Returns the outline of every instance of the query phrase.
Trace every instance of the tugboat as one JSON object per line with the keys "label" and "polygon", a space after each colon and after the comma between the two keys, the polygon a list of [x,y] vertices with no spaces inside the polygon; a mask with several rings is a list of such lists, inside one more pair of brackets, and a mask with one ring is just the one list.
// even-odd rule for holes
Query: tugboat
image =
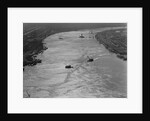
{"label": "tugboat", "polygon": [[65,68],[68,69],[72,68],[74,67],[70,65],[66,65]]}
{"label": "tugboat", "polygon": [[82,33],[80,36],[80,38],[85,38]]}
{"label": "tugboat", "polygon": [[59,37],[59,39],[64,39],[61,37]]}
{"label": "tugboat", "polygon": [[89,56],[86,57],[88,58],[87,62],[93,62],[94,60],[94,59],[89,57]]}

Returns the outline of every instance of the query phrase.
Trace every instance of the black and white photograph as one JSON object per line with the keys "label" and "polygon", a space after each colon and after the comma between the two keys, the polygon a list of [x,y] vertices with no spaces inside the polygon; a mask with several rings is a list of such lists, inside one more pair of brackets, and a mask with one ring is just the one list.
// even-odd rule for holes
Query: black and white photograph
{"label": "black and white photograph", "polygon": [[8,10],[8,79],[7,85],[8,91],[8,112],[11,113],[79,113],[142,113],[142,32],[142,8],[60,8],[37,8],[10,8]]}
{"label": "black and white photograph", "polygon": [[127,23],[23,23],[23,97],[26,98],[127,98]]}

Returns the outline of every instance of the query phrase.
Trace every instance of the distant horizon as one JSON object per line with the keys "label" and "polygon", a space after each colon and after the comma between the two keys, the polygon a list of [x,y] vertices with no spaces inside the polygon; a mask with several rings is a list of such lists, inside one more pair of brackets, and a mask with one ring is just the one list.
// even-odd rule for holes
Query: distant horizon
{"label": "distant horizon", "polygon": [[67,29],[71,30],[69,29],[73,30],[86,29],[98,28],[107,27],[114,27],[127,26],[127,23],[23,23],[23,29],[25,30],[29,28],[40,27],[51,27],[53,29]]}

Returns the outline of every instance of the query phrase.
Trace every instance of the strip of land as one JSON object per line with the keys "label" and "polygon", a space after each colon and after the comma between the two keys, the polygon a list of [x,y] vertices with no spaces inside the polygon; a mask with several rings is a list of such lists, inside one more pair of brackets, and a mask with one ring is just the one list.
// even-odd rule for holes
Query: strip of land
{"label": "strip of land", "polygon": [[[125,73],[126,68],[122,64],[122,60],[115,57],[111,57],[111,55],[107,49],[95,39],[94,35],[98,32],[101,32],[112,29],[120,29],[118,28],[105,28],[101,29],[90,30],[78,31],[74,31],[58,33],[52,35],[44,39],[43,43],[47,49],[42,53],[37,55],[36,59],[42,60],[42,62],[37,64],[33,66],[25,66],[23,87],[24,93],[24,97],[37,98],[49,98],[56,97],[54,98],[67,97],[74,97],[78,98],[82,97],[105,97],[109,98],[114,97],[126,97],[126,71]],[[66,69],[66,65],[70,65],[74,68]],[[89,62],[88,60],[88,56],[95,61]]]}
{"label": "strip of land", "polygon": [[96,37],[96,38],[99,42],[99,43],[104,45],[110,52],[117,54],[117,58],[118,57],[126,61],[127,59],[127,31],[125,27],[124,29],[108,30],[107,30],[103,32],[98,32],[95,37]]}

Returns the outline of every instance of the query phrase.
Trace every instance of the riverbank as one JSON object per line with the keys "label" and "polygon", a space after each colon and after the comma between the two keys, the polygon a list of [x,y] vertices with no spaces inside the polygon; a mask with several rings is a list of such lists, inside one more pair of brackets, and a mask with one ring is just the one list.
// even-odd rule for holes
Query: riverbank
{"label": "riverbank", "polygon": [[108,49],[111,53],[115,53],[117,57],[124,60],[125,62],[127,59],[127,31],[125,27],[124,29],[108,30],[102,32],[98,32],[95,36],[95,37],[99,42],[99,43],[104,45],[106,49]]}
{"label": "riverbank", "polygon": [[[43,44],[43,40],[47,37],[53,34],[61,32],[74,31],[76,31],[82,29],[103,28],[105,27],[126,26],[126,23],[91,23],[24,23],[23,26],[23,67],[28,66],[32,66],[38,64],[36,63],[41,63],[41,60],[37,59],[36,58],[37,55],[47,49]],[[61,36],[60,39],[62,39]]]}
{"label": "riverbank", "polygon": [[[26,98],[127,98],[126,91],[126,65],[124,65],[125,62],[117,58],[116,56],[112,57],[108,50],[101,45],[93,36],[96,35],[91,33],[91,30],[87,30],[85,31],[75,31],[65,32],[54,34],[44,39],[44,42],[48,48],[44,53],[38,55],[36,58],[42,60],[42,63],[36,65],[32,67],[27,66],[23,74],[23,97]],[[93,61],[89,63],[87,56],[92,57]],[[74,68],[66,69],[66,65],[70,65]],[[81,34],[85,37],[81,39]],[[99,29],[101,32],[105,29]],[[96,32],[93,30],[94,34]]]}
{"label": "riverbank", "polygon": [[29,31],[25,30],[27,31],[24,30],[23,41],[23,67],[28,66],[33,66],[37,64],[37,63],[41,63],[43,61],[39,59],[36,59],[36,57],[39,53],[43,53],[43,50],[44,52],[47,48],[48,47],[44,46],[43,40],[47,37],[55,33],[56,32],[51,29],[52,28],[43,27],[40,27],[36,28],[27,30]]}

